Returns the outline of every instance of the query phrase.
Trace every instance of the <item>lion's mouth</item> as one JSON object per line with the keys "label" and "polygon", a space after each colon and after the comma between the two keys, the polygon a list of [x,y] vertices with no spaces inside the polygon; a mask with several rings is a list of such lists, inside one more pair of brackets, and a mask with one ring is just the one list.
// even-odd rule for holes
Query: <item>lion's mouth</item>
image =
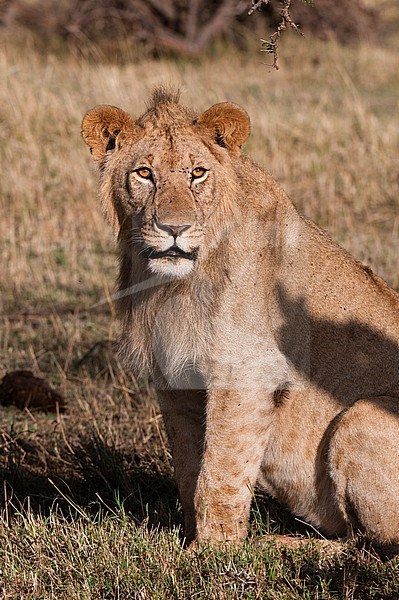
{"label": "lion's mouth", "polygon": [[173,245],[168,249],[164,251],[157,251],[151,247],[147,247],[143,250],[143,254],[146,258],[150,259],[167,258],[183,258],[194,261],[197,257],[198,253],[198,248],[196,248],[190,252],[186,252],[177,246]]}

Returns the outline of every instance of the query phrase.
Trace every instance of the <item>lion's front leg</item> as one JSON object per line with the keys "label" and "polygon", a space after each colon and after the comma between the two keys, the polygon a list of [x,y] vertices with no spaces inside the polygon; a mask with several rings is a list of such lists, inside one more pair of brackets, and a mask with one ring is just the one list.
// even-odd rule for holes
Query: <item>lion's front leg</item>
{"label": "lion's front leg", "polygon": [[195,509],[198,541],[207,540],[213,541],[237,540],[246,536],[252,493],[265,450],[268,432],[272,417],[272,405],[266,392],[244,390],[215,390],[209,394],[208,402],[204,452],[202,464],[195,496]]}
{"label": "lion's front leg", "polygon": [[184,534],[188,540],[193,539],[195,534],[194,497],[200,466],[203,447],[205,423],[205,403],[206,399],[205,392],[198,390],[157,390],[157,396],[171,448],[176,480],[183,509],[185,522]]}

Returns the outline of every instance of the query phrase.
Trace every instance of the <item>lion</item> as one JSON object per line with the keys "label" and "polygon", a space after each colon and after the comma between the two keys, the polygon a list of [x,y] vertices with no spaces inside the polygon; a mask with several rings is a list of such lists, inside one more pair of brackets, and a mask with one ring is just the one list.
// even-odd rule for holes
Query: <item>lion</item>
{"label": "lion", "polygon": [[97,106],[83,118],[82,136],[99,168],[100,192],[105,213],[116,231],[120,260],[118,303],[122,322],[121,352],[130,370],[151,373],[171,447],[176,480],[185,518],[185,537],[196,542],[237,541],[246,537],[251,501],[255,484],[328,536],[343,537],[361,532],[377,544],[399,544],[399,295],[327,236],[320,228],[300,214],[272,176],[244,155],[241,148],[251,132],[247,111],[234,103],[222,102],[199,115],[180,104],[179,93],[157,88],[143,115],[136,120],[116,106]]}

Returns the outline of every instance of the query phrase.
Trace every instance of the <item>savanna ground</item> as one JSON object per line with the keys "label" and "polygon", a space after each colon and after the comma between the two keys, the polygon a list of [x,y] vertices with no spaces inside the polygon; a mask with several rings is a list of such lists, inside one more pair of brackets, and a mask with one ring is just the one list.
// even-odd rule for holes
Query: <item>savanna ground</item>
{"label": "savanna ground", "polygon": [[[182,88],[184,102],[201,110],[224,99],[244,105],[252,118],[253,130],[245,150],[272,172],[289,193],[300,210],[320,224],[346,248],[398,289],[399,173],[399,40],[393,38],[378,46],[364,43],[355,48],[289,37],[283,44],[278,74],[265,67],[255,49],[243,55],[222,47],[199,62],[173,59],[144,60],[118,65],[102,61],[100,50],[96,60],[39,51],[31,39],[5,39],[0,51],[0,130],[1,184],[0,217],[1,302],[0,377],[10,370],[28,368],[60,390],[69,403],[64,414],[22,411],[12,407],[0,409],[0,460],[3,473],[0,532],[0,598],[94,598],[277,598],[341,599],[399,598],[399,560],[384,560],[360,543],[344,543],[339,554],[326,553],[319,541],[320,535],[271,501],[255,496],[249,541],[239,548],[204,548],[198,553],[183,551],[180,536],[181,515],[162,423],[148,381],[135,381],[114,358],[109,340],[116,339],[118,328],[110,296],[116,272],[116,257],[111,234],[103,221],[96,195],[96,177],[89,155],[79,136],[81,118],[87,109],[99,103],[111,103],[139,115],[150,90],[159,83],[172,83]],[[274,533],[310,538],[305,547],[285,548],[275,543]]]}

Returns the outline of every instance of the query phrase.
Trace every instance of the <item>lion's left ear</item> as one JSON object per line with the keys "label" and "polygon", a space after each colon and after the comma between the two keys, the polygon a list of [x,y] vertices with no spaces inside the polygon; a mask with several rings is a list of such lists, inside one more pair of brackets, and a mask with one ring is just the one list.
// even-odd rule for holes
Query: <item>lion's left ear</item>
{"label": "lion's left ear", "polygon": [[102,166],[107,153],[122,145],[124,140],[128,137],[133,138],[139,138],[141,129],[136,123],[131,116],[121,109],[110,105],[102,105],[94,108],[88,111],[85,116],[82,123],[82,136],[85,142],[89,147],[94,160]]}
{"label": "lion's left ear", "polygon": [[208,130],[217,144],[228,149],[234,154],[238,154],[239,150],[250,134],[250,120],[248,114],[243,108],[236,104],[226,102],[216,104],[211,107],[202,114],[196,121],[197,125]]}

